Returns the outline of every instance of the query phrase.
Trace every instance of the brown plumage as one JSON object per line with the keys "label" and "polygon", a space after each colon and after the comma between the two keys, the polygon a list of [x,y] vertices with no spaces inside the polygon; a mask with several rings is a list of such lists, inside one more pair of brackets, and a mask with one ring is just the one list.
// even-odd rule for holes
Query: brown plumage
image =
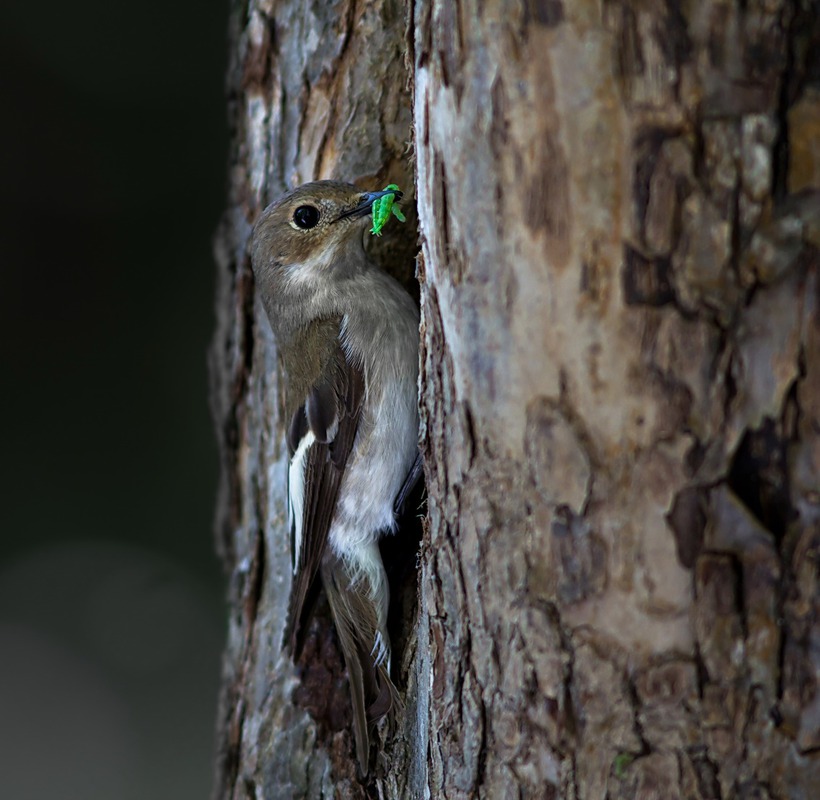
{"label": "brown plumage", "polygon": [[251,246],[254,273],[279,348],[284,376],[289,454],[289,505],[294,577],[284,642],[292,654],[298,654],[319,579],[325,589],[349,674],[357,758],[363,773],[368,771],[370,725],[398,706],[398,694],[390,678],[390,646],[386,627],[388,586],[378,547],[378,537],[395,530],[394,502],[405,497],[408,483],[418,478],[416,378],[418,366],[418,312],[406,292],[368,259],[361,244],[371,204],[381,193],[365,193],[347,184],[325,181],[300,186],[266,209],[255,226]]}

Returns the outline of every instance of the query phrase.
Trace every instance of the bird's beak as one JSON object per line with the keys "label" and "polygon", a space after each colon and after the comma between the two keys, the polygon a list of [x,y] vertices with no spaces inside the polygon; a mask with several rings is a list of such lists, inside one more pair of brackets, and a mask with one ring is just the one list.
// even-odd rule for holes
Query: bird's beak
{"label": "bird's beak", "polygon": [[358,204],[354,207],[342,213],[335,221],[347,218],[362,216],[371,212],[371,208],[374,201],[389,194],[393,194],[396,201],[401,200],[403,193],[398,190],[389,189],[380,191],[363,193]]}

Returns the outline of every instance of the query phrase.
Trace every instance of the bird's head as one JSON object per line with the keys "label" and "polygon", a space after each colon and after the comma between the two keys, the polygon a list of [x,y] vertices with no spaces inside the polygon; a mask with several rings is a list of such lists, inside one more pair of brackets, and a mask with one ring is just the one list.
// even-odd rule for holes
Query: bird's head
{"label": "bird's head", "polygon": [[364,261],[362,242],[365,223],[369,220],[373,201],[392,192],[397,200],[401,198],[401,192],[393,190],[365,192],[350,184],[332,181],[318,181],[305,184],[289,192],[266,208],[255,225],[252,237],[251,252],[254,271],[261,278],[271,271],[285,274],[289,281],[299,284],[323,279],[328,272],[343,273],[356,269]]}

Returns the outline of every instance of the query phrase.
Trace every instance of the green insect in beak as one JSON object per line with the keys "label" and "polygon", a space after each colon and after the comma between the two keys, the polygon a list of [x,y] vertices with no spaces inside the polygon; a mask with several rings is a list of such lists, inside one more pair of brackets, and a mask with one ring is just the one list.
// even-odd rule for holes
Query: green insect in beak
{"label": "green insect in beak", "polygon": [[371,210],[373,225],[371,229],[371,234],[380,236],[383,228],[389,219],[392,213],[400,222],[405,222],[406,218],[400,210],[394,203],[396,195],[393,193],[398,193],[401,198],[401,193],[397,184],[389,184],[382,190],[389,193],[375,200],[372,205]]}

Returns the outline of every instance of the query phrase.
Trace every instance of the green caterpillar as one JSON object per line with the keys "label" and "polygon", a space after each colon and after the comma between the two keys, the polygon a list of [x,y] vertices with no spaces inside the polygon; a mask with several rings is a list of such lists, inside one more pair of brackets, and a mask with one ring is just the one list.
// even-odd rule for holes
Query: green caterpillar
{"label": "green caterpillar", "polygon": [[[373,226],[371,229],[371,234],[380,236],[383,228],[390,217],[391,213],[401,222],[405,222],[406,218],[400,210],[398,206],[394,205],[395,195],[391,193],[375,200],[372,204],[371,211]],[[399,187],[395,184],[390,184],[385,187],[383,191],[388,191],[393,190],[399,192]]]}

